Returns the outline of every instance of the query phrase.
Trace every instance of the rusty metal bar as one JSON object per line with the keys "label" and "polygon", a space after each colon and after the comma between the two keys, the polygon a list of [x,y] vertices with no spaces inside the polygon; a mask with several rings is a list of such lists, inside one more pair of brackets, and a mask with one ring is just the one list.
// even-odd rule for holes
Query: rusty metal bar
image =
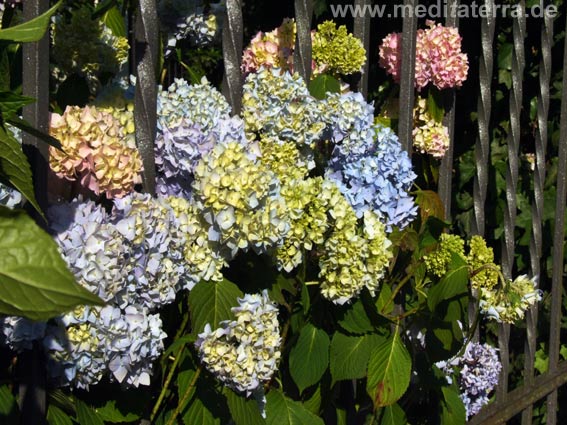
{"label": "rusty metal bar", "polygon": [[[454,140],[455,110],[455,88],[444,92],[444,104],[449,108],[444,118],[443,123],[448,129],[450,142],[449,146],[441,162],[439,173],[438,192],[440,198],[444,206],[445,212],[445,219],[450,221],[451,213],[451,201],[453,162]],[[458,16],[449,14],[445,20],[445,25],[449,27],[454,27],[458,28]],[[459,0],[450,0],[447,4],[448,10],[457,10],[459,4]]]}
{"label": "rusty metal bar", "polygon": [[[502,424],[513,417],[527,407],[533,404],[561,386],[567,383],[567,362],[563,361],[557,366],[555,371],[538,376],[534,379],[532,384],[522,386],[510,392],[507,397],[506,401],[495,403],[484,408],[466,423],[470,425],[493,425]],[[549,422],[549,411],[548,413],[548,424]]]}
{"label": "rusty metal bar", "polygon": [[135,108],[134,112],[136,141],[142,158],[144,168],[143,175],[143,185],[146,193],[155,194],[155,161],[154,148],[157,120],[157,87],[156,72],[158,49],[158,20],[155,0],[139,0],[135,25],[136,73]]}
{"label": "rusty metal bar", "polygon": [[[370,13],[365,13],[361,14],[357,14],[354,18],[354,35],[361,40],[366,51],[366,55],[367,59],[363,67],[358,85],[358,91],[366,98],[368,93],[369,65],[370,30]],[[365,11],[370,8],[371,2],[370,0],[355,0],[355,8],[360,7],[361,10]]]}
{"label": "rusty metal bar", "polygon": [[417,19],[414,12],[418,2],[417,0],[404,0],[404,8],[409,11],[409,16],[405,16],[403,20],[402,35],[402,50],[401,73],[400,83],[398,136],[403,148],[411,155],[413,143],[412,131],[413,129],[413,109],[414,105],[416,45]]}
{"label": "rusty metal bar", "polygon": [[299,73],[306,83],[307,84],[310,80],[312,64],[311,22],[313,14],[313,0],[295,0],[294,4],[295,10],[296,28],[296,40],[294,54],[294,71]]}
{"label": "rusty metal bar", "polygon": [[[549,373],[555,372],[558,368],[560,344],[561,321],[562,317],[561,309],[563,290],[564,245],[565,237],[565,220],[567,180],[567,90],[563,90],[561,101],[560,136],[558,159],[557,189],[553,243],[553,261],[551,303],[551,317],[549,343]],[[548,424],[555,425],[556,421],[557,401],[557,391],[553,391],[547,399]],[[567,44],[565,42],[563,64],[563,88],[567,87]]]}
{"label": "rusty metal bar", "polygon": [[[536,133],[535,150],[534,195],[532,202],[532,237],[530,243],[530,275],[539,279],[540,286],[542,277],[541,270],[542,248],[542,228],[544,209],[544,187],[546,172],[545,162],[548,133],[548,127],[547,123],[549,112],[549,92],[552,64],[551,50],[553,41],[553,19],[545,14],[541,31],[541,57],[539,67],[539,87],[537,109],[537,117],[538,123]],[[525,357],[524,366],[524,383],[528,385],[532,383],[534,378],[534,367],[537,338],[538,307],[536,303],[526,314],[526,338],[524,350]],[[522,413],[522,425],[532,425],[533,405],[529,405]],[[546,0],[544,6],[550,5],[550,1]]]}
{"label": "rusty metal bar", "polygon": [[242,4],[241,0],[227,0],[222,35],[222,47],[224,64],[223,93],[231,106],[233,114],[239,114],[241,109],[242,93],[242,89],[243,81],[240,67],[242,58],[243,48],[243,27]]}

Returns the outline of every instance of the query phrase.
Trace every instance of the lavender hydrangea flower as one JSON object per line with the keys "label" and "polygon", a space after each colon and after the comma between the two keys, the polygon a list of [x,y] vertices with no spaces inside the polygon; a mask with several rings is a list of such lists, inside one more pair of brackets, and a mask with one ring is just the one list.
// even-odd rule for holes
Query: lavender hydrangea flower
{"label": "lavender hydrangea flower", "polygon": [[451,383],[455,368],[459,369],[459,373],[457,377],[457,383],[461,392],[460,396],[465,406],[467,419],[479,412],[481,408],[489,402],[489,395],[497,385],[500,372],[502,367],[498,357],[497,350],[490,345],[471,342],[467,344],[463,354],[446,362],[440,362],[436,365],[446,373],[448,382]]}
{"label": "lavender hydrangea flower", "polygon": [[20,192],[4,184],[0,183],[0,205],[10,208],[16,208],[20,207],[23,201],[22,196]]}
{"label": "lavender hydrangea flower", "polygon": [[395,134],[389,129],[377,124],[372,128],[374,135],[374,144],[362,154],[359,150],[345,149],[345,145],[336,145],[326,175],[328,179],[334,181],[356,211],[358,217],[362,216],[364,211],[371,210],[378,214],[386,225],[389,232],[393,226],[404,227],[414,219],[417,213],[417,207],[414,203],[413,199],[408,193],[416,176],[412,169],[411,162],[407,153],[402,148]]}

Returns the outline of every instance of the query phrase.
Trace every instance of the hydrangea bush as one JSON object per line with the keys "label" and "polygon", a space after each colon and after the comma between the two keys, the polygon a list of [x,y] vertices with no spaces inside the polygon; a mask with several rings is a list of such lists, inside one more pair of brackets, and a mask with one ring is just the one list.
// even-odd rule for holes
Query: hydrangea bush
{"label": "hydrangea bush", "polygon": [[[427,405],[463,424],[489,402],[501,369],[498,351],[487,342],[478,342],[474,333],[480,328],[486,341],[495,323],[515,324],[543,297],[534,278],[504,276],[492,250],[480,235],[467,239],[451,232],[433,185],[418,187],[423,177],[415,159],[421,153],[440,160],[448,149],[449,135],[439,115],[437,91],[463,85],[469,66],[457,30],[432,23],[418,33],[417,90],[429,96],[417,98],[414,114],[414,157],[404,150],[394,130],[378,117],[373,103],[344,85],[320,95],[292,69],[296,23],[288,18],[276,30],[257,34],[243,52],[242,112],[236,116],[220,91],[206,78],[191,82],[179,77],[158,87],[155,152],[156,194],[141,193],[142,161],[136,145],[132,85],[119,75],[103,87],[94,57],[113,45],[115,58],[124,59],[124,45],[83,5],[54,20],[56,76],[79,72],[97,81],[88,105],[68,107],[51,115],[50,134],[62,143],[50,148],[51,178],[75,185],[65,199],[51,193],[47,219],[49,232],[66,267],[82,289],[104,301],[103,305],[80,305],[43,322],[15,316],[0,317],[0,342],[15,356],[33,348],[43,354],[53,403],[49,414],[78,420],[82,408],[99,421],[130,422],[144,419],[156,424],[193,423],[280,423],[283,417],[295,417],[299,423],[319,424],[346,421],[379,421],[387,412],[400,424]],[[188,44],[197,48],[214,42],[221,4],[165,0],[158,3],[167,60]],[[367,55],[360,42],[343,27],[326,20],[312,32],[314,74],[340,78],[360,71]],[[380,63],[394,79],[399,79],[400,34],[389,34],[380,48]],[[22,193],[0,182],[0,210],[13,211],[23,203]],[[92,30],[93,41],[82,51],[63,34]],[[468,303],[477,303],[478,316],[470,318]],[[139,398],[127,409],[128,394]]]}

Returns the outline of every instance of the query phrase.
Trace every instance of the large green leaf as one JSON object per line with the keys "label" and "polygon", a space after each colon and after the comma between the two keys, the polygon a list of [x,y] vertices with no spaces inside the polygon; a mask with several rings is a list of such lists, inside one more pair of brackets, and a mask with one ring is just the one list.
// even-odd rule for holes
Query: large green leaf
{"label": "large green leaf", "polygon": [[50,18],[55,12],[63,1],[61,0],[47,11],[41,15],[33,19],[22,24],[5,29],[0,30],[0,40],[6,40],[18,42],[34,42],[40,40],[43,36],[50,22]]}
{"label": "large green leaf", "polygon": [[321,74],[314,78],[309,84],[309,91],[312,96],[320,100],[325,99],[328,93],[340,93],[340,82],[335,78],[327,74]]}
{"label": "large green leaf", "polygon": [[35,99],[30,97],[19,95],[13,92],[7,91],[2,91],[0,94],[0,110],[5,118],[6,114],[15,113],[24,106],[35,102]]}
{"label": "large green leaf", "polygon": [[193,333],[197,334],[202,332],[206,324],[210,324],[212,329],[216,329],[221,321],[233,318],[231,308],[237,305],[237,298],[244,296],[239,288],[233,283],[225,279],[223,281],[217,282],[200,282],[192,289],[189,295],[189,303],[191,320]]}
{"label": "large green leaf", "polygon": [[369,359],[374,347],[383,342],[383,337],[374,334],[362,336],[349,336],[336,332],[333,336],[330,347],[330,368],[333,382],[348,379],[357,379],[366,376],[366,373]]}
{"label": "large green leaf", "polygon": [[407,421],[405,413],[401,407],[396,403],[391,405],[384,408],[382,414],[380,418],[380,425],[406,425]]}
{"label": "large green leaf", "polygon": [[48,409],[47,416],[47,420],[49,425],[73,425],[73,422],[69,415],[62,410],[58,407],[53,404],[49,404]]}
{"label": "large green leaf", "polygon": [[464,425],[466,422],[466,409],[458,393],[453,389],[449,387],[443,387],[442,391],[444,398],[442,404],[441,425]]}
{"label": "large green leaf", "polygon": [[15,425],[20,423],[19,412],[18,406],[15,398],[7,384],[0,387],[0,419],[2,419],[2,424],[7,425]]}
{"label": "large green leaf", "polygon": [[76,283],[73,276],[60,256],[56,242],[22,211],[13,211],[5,207],[0,207],[0,312],[4,314],[24,316],[34,320],[45,320],[67,311],[80,304],[90,304],[103,305],[103,301]]}
{"label": "large green leaf", "polygon": [[469,269],[465,260],[458,253],[452,253],[451,256],[452,256],[448,271],[440,281],[429,290],[427,302],[430,310],[433,311],[438,304],[443,301],[467,292],[467,288],[469,279]]}
{"label": "large green leaf", "polygon": [[43,214],[36,200],[34,192],[32,173],[28,160],[24,154],[20,145],[10,133],[5,131],[0,125],[0,177],[6,178],[33,206],[40,214]]}
{"label": "large green leaf", "polygon": [[81,425],[104,425],[103,421],[97,414],[94,409],[85,403],[80,400],[76,399],[75,401],[76,415],[77,422]]}
{"label": "large green leaf", "polygon": [[223,392],[226,397],[230,413],[236,425],[262,425],[266,423],[260,412],[257,401],[251,397],[250,399],[238,394],[227,388]]}
{"label": "large green leaf", "polygon": [[301,392],[306,388],[316,383],[320,380],[328,366],[329,362],[329,348],[330,342],[329,337],[325,331],[318,329],[311,324],[308,324],[301,329],[296,345],[291,350],[289,360],[289,365],[291,376]]}
{"label": "large green leaf", "polygon": [[54,137],[35,128],[30,124],[26,121],[20,118],[16,115],[13,114],[7,118],[6,122],[35,137],[51,146],[52,146],[62,151],[62,147],[60,141]]}
{"label": "large green leaf", "polygon": [[133,422],[139,419],[140,417],[138,414],[130,412],[124,411],[124,409],[117,405],[117,400],[109,400],[102,406],[95,409],[100,418],[106,423],[126,423]]}
{"label": "large green leaf", "polygon": [[375,407],[382,407],[390,405],[394,403],[404,394],[408,387],[411,374],[411,358],[409,353],[403,344],[398,333],[394,331],[393,335],[379,345],[371,354],[368,367],[367,392],[374,401]]}
{"label": "large green leaf", "polygon": [[271,390],[266,397],[267,401],[266,406],[266,425],[325,425],[322,419],[316,416],[308,410],[300,403],[288,398],[279,390]]}
{"label": "large green leaf", "polygon": [[365,334],[374,331],[374,326],[367,314],[361,299],[360,298],[351,305],[346,308],[348,308],[344,313],[344,315],[338,322],[341,328],[350,333],[357,334]]}
{"label": "large green leaf", "polygon": [[122,15],[117,7],[113,6],[108,10],[104,13],[103,20],[104,24],[111,30],[114,36],[119,37],[126,37],[126,26]]}
{"label": "large green leaf", "polygon": [[214,384],[208,381],[199,380],[196,395],[191,401],[187,409],[183,415],[183,423],[187,425],[219,425],[229,423],[230,419],[228,416],[228,408],[225,397],[217,393],[213,388]]}

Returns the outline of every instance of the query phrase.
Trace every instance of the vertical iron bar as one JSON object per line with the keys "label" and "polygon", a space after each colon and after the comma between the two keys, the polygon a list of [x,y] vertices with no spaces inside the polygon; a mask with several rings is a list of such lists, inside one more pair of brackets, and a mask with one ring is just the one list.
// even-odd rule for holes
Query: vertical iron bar
{"label": "vertical iron bar", "polygon": [[233,114],[239,114],[241,109],[242,93],[242,74],[240,69],[243,50],[243,27],[242,4],[241,0],[227,0],[223,27],[222,40],[223,59],[225,71],[223,81],[223,93],[231,106]]}
{"label": "vertical iron bar", "polygon": [[[539,67],[539,83],[540,89],[538,93],[537,116],[538,121],[535,145],[534,196],[532,202],[532,237],[530,243],[530,266],[531,276],[539,279],[538,285],[541,285],[542,232],[542,226],[544,210],[544,187],[546,171],[545,162],[548,132],[547,124],[549,108],[549,90],[552,66],[551,49],[553,41],[553,19],[545,14],[541,31],[541,57]],[[537,338],[536,327],[538,316],[538,307],[536,303],[526,314],[526,338],[524,351],[525,355],[524,370],[524,383],[529,386],[534,380],[534,366]],[[533,405],[531,405],[522,412],[522,425],[532,425]],[[546,0],[544,6],[550,5],[550,1]]]}
{"label": "vertical iron bar", "polygon": [[[517,194],[518,172],[518,162],[521,126],[521,115],[523,91],[523,78],[525,63],[524,41],[526,34],[526,17],[522,12],[519,17],[513,19],[512,83],[512,88],[510,94],[510,131],[507,139],[508,151],[506,179],[506,199],[504,215],[504,240],[502,266],[504,277],[511,280],[514,266],[515,242],[515,230],[517,210],[516,198]],[[510,326],[502,323],[499,328],[499,344],[502,367],[500,381],[497,391],[498,400],[505,400],[508,392],[509,356],[509,346]],[[523,12],[525,9],[525,0],[521,0],[518,4]]]}
{"label": "vertical iron bar", "polygon": [[310,80],[312,63],[311,23],[313,12],[313,0],[295,0],[294,4],[295,8],[296,29],[296,41],[294,55],[294,71],[299,73],[299,74],[308,85]]}
{"label": "vertical iron bar", "polygon": [[[551,315],[549,349],[549,372],[553,373],[558,367],[560,344],[561,321],[562,317],[561,310],[563,290],[564,245],[565,237],[565,220],[567,180],[567,90],[563,90],[561,101],[560,135],[558,159],[557,192],[554,227],[552,284],[551,299]],[[548,425],[555,425],[557,419],[556,415],[557,407],[557,389],[549,395],[547,402]],[[567,87],[567,42],[565,42],[563,64],[563,88]]]}
{"label": "vertical iron bar", "polygon": [[485,209],[488,181],[488,171],[490,140],[490,132],[489,127],[491,114],[492,100],[491,88],[493,72],[493,45],[496,20],[493,14],[494,10],[494,0],[485,0],[484,4],[487,9],[486,17],[482,17],[481,26],[481,44],[482,46],[479,67],[480,95],[477,106],[478,116],[478,138],[476,142],[475,151],[476,174],[475,174],[473,191],[474,203],[474,210],[473,233],[481,236],[485,236]]}
{"label": "vertical iron bar", "polygon": [[[450,144],[441,162],[439,173],[438,189],[438,193],[445,209],[445,219],[450,221],[451,213],[451,193],[452,179],[453,161],[454,139],[455,109],[455,89],[447,90],[444,96],[445,104],[449,109],[444,118],[443,123],[448,129]],[[449,14],[445,20],[445,25],[449,27],[454,27],[458,28],[458,19],[456,14]],[[447,11],[453,11],[457,10],[460,0],[449,0],[447,4]]]}
{"label": "vertical iron bar", "polygon": [[135,108],[134,112],[136,141],[143,161],[143,185],[146,193],[155,194],[155,161],[154,148],[157,120],[157,98],[156,73],[158,49],[158,20],[155,0],[139,0],[137,11],[135,34],[136,75]]}
{"label": "vertical iron bar", "polygon": [[409,12],[409,16],[404,16],[402,31],[402,54],[399,105],[400,103],[399,114],[398,135],[403,148],[411,155],[413,142],[412,132],[413,128],[413,111],[414,103],[416,46],[417,18],[414,12],[419,0],[404,0],[404,9]]}
{"label": "vertical iron bar", "polygon": [[362,70],[360,80],[358,86],[358,91],[366,98],[368,93],[369,65],[369,58],[370,54],[369,50],[370,44],[370,11],[368,10],[371,6],[371,0],[355,0],[355,8],[359,7],[363,13],[357,14],[354,18],[354,36],[360,39],[366,52],[366,58],[367,58]]}
{"label": "vertical iron bar", "polygon": [[[24,43],[22,48],[23,56],[23,94],[35,98],[36,102],[23,108],[23,118],[29,122],[32,126],[44,132],[48,132],[49,128],[49,35],[45,34],[40,41],[33,43]],[[19,391],[22,415],[21,423],[25,425],[46,424],[46,374],[44,354],[41,346],[35,343],[33,349],[20,354],[18,365],[21,376]],[[23,149],[30,163],[32,169],[34,190],[37,202],[43,211],[47,209],[47,179],[49,150],[47,145],[23,131]],[[49,7],[49,0],[30,0],[23,3],[24,21],[28,21],[44,13]],[[38,216],[37,212],[29,210],[30,213],[41,227],[46,228],[46,222]]]}

